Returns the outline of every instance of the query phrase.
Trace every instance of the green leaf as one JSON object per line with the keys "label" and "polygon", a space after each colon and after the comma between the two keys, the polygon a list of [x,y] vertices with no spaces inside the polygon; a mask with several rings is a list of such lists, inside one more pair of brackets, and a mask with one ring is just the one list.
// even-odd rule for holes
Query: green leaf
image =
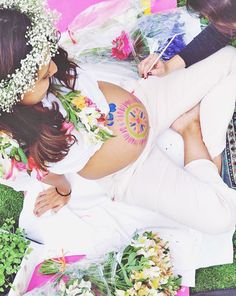
{"label": "green leaf", "polygon": [[130,254],[128,258],[128,265],[132,265],[133,263],[134,262],[135,262],[136,253],[134,252]]}
{"label": "green leaf", "polygon": [[69,121],[73,123],[75,125],[77,125],[77,118],[75,114],[71,112],[69,114]]}
{"label": "green leaf", "polygon": [[22,162],[26,164],[28,163],[27,157],[26,156],[22,148],[19,147],[18,149],[18,153],[20,157]]}

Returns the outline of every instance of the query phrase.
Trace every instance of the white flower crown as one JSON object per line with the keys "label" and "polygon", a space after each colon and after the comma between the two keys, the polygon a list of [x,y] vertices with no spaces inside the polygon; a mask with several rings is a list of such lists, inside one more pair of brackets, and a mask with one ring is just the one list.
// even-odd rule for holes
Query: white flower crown
{"label": "white flower crown", "polygon": [[0,9],[9,9],[16,10],[26,15],[31,20],[31,27],[27,28],[26,37],[29,41],[27,43],[32,46],[31,52],[21,62],[21,68],[15,70],[15,73],[7,76],[7,79],[0,81],[0,111],[10,112],[14,104],[22,99],[24,94],[29,91],[33,90],[38,76],[38,70],[44,65],[48,64],[52,56],[56,55],[57,49],[57,32],[55,26],[56,15],[46,7],[46,0],[0,0]]}

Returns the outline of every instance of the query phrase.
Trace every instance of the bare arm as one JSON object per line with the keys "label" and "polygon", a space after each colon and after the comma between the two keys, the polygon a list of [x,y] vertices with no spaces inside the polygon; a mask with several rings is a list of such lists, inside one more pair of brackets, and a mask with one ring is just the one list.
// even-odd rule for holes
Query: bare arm
{"label": "bare arm", "polygon": [[42,182],[46,184],[50,185],[57,188],[60,193],[63,194],[68,194],[68,191],[69,193],[71,188],[70,184],[64,175],[60,175],[56,174],[50,172],[43,180]]}
{"label": "bare arm", "polygon": [[164,76],[176,70],[191,66],[195,63],[206,58],[222,48],[230,42],[230,37],[227,36],[221,33],[215,26],[211,24],[193,39],[180,53],[176,55],[168,61],[164,62],[160,60],[157,62],[149,73],[148,72],[151,66],[155,60],[158,54],[151,54],[139,64],[138,68],[140,76],[146,77],[149,75]]}
{"label": "bare arm", "polygon": [[55,212],[59,211],[61,208],[67,204],[70,198],[71,188],[70,184],[64,175],[58,175],[53,173],[49,173],[43,180],[42,182],[46,184],[51,185],[52,187],[39,193],[35,203],[34,213],[36,216],[40,216],[49,210],[51,210]]}

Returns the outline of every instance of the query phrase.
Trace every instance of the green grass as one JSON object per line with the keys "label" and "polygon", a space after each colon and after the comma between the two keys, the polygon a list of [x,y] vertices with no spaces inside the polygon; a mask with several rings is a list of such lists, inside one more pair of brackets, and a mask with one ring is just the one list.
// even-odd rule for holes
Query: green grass
{"label": "green grass", "polygon": [[196,280],[196,287],[191,291],[194,292],[199,292],[220,289],[232,288],[236,286],[236,263],[232,264],[230,264],[200,269],[197,271]]}
{"label": "green grass", "polygon": [[12,218],[17,222],[22,208],[23,202],[23,197],[22,193],[17,192],[10,188],[3,185],[0,185],[0,227],[2,226],[6,218]]}
{"label": "green grass", "polygon": [[178,1],[178,6],[184,6],[186,2],[186,0],[178,0],[177,3]]}

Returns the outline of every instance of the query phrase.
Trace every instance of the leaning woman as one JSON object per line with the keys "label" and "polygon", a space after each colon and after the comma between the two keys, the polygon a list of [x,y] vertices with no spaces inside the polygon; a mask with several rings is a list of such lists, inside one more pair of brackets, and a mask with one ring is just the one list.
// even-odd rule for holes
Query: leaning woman
{"label": "leaning woman", "polygon": [[[236,205],[235,192],[227,187],[221,179],[213,159],[221,153],[225,145],[225,134],[229,120],[232,116],[235,99],[236,53],[234,48],[228,47],[192,67],[161,79],[152,76],[149,80],[126,81],[122,87],[95,79],[67,59],[67,54],[60,48],[56,48],[57,39],[50,12],[41,5],[41,1],[16,0],[11,2],[2,0],[0,12],[0,45],[1,49],[0,62],[0,98],[1,114],[0,118],[2,162],[2,179],[16,184],[22,177],[28,185],[37,179],[41,182],[50,185],[49,189],[42,191],[37,198],[34,211],[36,215],[41,215],[49,210],[57,211],[69,201],[72,190],[64,173],[76,172],[83,178],[96,181],[102,186],[111,199],[146,208],[166,216],[180,223],[201,231],[211,233],[219,233],[232,229],[236,222]],[[157,136],[171,126],[183,136],[185,149],[185,167],[181,168],[175,165],[156,145]],[[204,116],[199,120],[199,102]],[[224,67],[219,69],[218,65],[224,62]],[[208,79],[202,79],[203,72]]]}

